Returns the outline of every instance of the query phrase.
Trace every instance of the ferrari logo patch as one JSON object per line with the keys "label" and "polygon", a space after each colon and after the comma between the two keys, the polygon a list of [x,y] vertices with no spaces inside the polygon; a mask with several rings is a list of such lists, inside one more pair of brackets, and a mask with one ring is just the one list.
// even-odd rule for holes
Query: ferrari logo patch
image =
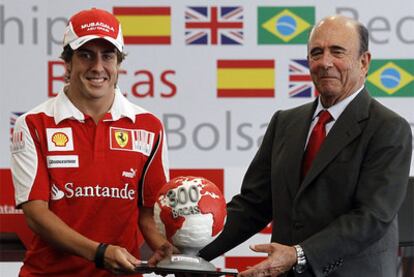
{"label": "ferrari logo patch", "polygon": [[140,129],[130,129],[111,127],[110,130],[110,150],[118,150],[138,152],[148,156],[150,155],[154,144],[155,134],[146,130]]}
{"label": "ferrari logo patch", "polygon": [[122,130],[119,130],[115,131],[115,138],[118,145],[122,148],[125,148],[123,147],[127,146],[129,139],[129,132],[127,131]]}

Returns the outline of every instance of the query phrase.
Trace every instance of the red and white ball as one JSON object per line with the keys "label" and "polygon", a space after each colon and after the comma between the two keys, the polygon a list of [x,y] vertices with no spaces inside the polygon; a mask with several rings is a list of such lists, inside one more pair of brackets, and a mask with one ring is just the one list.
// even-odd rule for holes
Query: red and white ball
{"label": "red and white ball", "polygon": [[223,195],[216,185],[203,177],[181,176],[173,179],[162,187],[157,196],[157,200],[154,207],[154,217],[157,227],[166,237],[172,244],[181,249],[190,248],[201,248],[209,243],[222,231],[227,214],[226,209],[226,203]]}

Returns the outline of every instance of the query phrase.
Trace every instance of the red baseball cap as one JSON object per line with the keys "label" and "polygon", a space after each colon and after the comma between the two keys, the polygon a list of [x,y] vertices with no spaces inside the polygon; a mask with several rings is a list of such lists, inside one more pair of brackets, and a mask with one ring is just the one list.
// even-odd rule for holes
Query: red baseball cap
{"label": "red baseball cap", "polygon": [[72,16],[65,30],[63,42],[63,47],[69,44],[72,49],[76,50],[84,44],[94,39],[104,39],[110,42],[121,52],[123,52],[124,45],[121,27],[120,23],[113,14],[101,9],[93,8],[89,10],[84,10]]}

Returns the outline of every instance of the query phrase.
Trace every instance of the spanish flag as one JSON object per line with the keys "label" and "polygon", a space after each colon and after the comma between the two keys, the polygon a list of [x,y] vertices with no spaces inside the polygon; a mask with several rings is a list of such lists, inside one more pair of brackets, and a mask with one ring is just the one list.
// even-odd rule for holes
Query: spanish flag
{"label": "spanish flag", "polygon": [[226,98],[235,97],[274,97],[275,79],[275,64],[274,60],[217,60],[217,97],[228,97]]}
{"label": "spanish flag", "polygon": [[171,44],[171,14],[170,7],[113,7],[113,13],[121,23],[125,44]]}

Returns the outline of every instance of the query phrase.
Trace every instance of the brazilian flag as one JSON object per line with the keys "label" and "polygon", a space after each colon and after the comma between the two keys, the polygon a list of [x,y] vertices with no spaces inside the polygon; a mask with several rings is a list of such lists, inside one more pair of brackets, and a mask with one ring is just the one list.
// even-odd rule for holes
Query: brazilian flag
{"label": "brazilian flag", "polygon": [[366,85],[372,96],[377,97],[414,97],[414,59],[396,59],[394,60],[382,59],[372,60],[368,74]]}
{"label": "brazilian flag", "polygon": [[315,7],[258,7],[258,44],[306,44],[307,42],[308,34],[310,30],[315,23]]}

